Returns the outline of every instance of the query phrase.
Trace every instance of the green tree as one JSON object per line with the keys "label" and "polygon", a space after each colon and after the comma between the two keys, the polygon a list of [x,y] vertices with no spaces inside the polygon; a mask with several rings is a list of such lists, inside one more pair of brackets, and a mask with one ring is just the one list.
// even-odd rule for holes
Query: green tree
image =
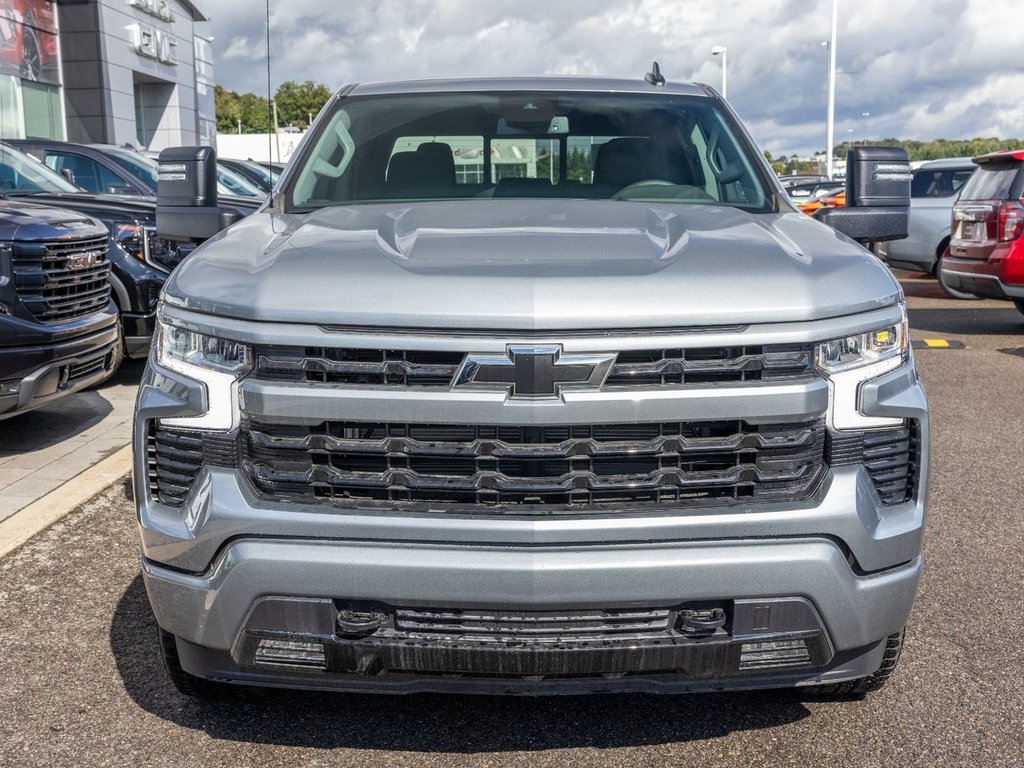
{"label": "green tree", "polygon": [[304,129],[308,127],[310,116],[315,116],[321,108],[332,96],[332,92],[326,85],[307,80],[301,83],[290,81],[283,82],[278,88],[275,95],[275,100],[277,104],[279,124],[283,126],[289,125]]}
{"label": "green tree", "polygon": [[585,183],[590,183],[591,179],[591,165],[589,155],[581,151],[578,147],[574,148],[567,158],[567,178],[574,181],[581,181]]}
{"label": "green tree", "polygon": [[898,146],[906,149],[911,161],[921,161],[952,157],[972,157],[996,151],[1021,148],[1022,139],[1000,139],[993,136],[959,140],[937,139],[928,141],[902,140],[893,138],[881,139],[871,139],[855,142],[844,142],[835,148],[835,158],[845,158],[847,150],[852,146],[868,144],[874,146]]}
{"label": "green tree", "polygon": [[218,133],[237,133],[241,127],[241,133],[264,133],[268,131],[270,122],[267,99],[251,93],[240,94],[215,85],[215,102]]}
{"label": "green tree", "polygon": [[780,160],[774,160],[771,152],[767,150],[763,150],[763,154],[777,176],[785,172],[786,164]]}

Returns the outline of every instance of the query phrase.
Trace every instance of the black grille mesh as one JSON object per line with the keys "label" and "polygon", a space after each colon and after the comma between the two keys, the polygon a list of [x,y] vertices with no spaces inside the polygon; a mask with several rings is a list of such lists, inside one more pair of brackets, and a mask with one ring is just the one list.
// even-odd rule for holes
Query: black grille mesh
{"label": "black grille mesh", "polygon": [[669,609],[602,609],[571,611],[528,611],[511,609],[498,611],[407,608],[396,608],[394,612],[394,629],[412,636],[427,637],[434,636],[491,640],[527,640],[536,642],[546,639],[612,639],[617,637],[667,633],[675,624],[676,612]]}
{"label": "black grille mesh", "polygon": [[920,472],[919,425],[913,420],[904,427],[829,434],[818,420],[791,425],[751,427],[742,422],[550,427],[467,427],[330,422],[312,427],[248,424],[243,435],[203,433],[150,425],[148,443],[149,482],[153,498],[173,506],[182,505],[203,465],[244,466],[255,487],[266,496],[297,500],[469,503],[489,508],[513,504],[519,512],[532,503],[540,512],[554,512],[554,505],[594,505],[633,502],[715,505],[743,499],[790,500],[808,496],[825,466],[864,464],[884,505],[894,505],[913,499]]}
{"label": "black grille mesh", "polygon": [[352,422],[326,422],[313,426],[290,426],[250,423],[243,426],[242,455],[255,488],[268,496],[307,500],[413,502],[510,508],[519,513],[532,506],[549,513],[554,506],[576,507],[634,503],[689,505],[728,504],[742,499],[787,500],[807,498],[824,470],[824,424],[819,418],[794,424],[754,426],[741,421],[563,426],[466,426]]}

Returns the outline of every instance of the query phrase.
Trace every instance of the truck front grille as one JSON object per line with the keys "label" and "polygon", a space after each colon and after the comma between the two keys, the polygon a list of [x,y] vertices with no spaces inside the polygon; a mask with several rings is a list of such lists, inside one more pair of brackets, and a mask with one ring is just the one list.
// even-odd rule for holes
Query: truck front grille
{"label": "truck front grille", "polygon": [[326,422],[313,426],[243,424],[242,455],[253,486],[269,497],[332,502],[425,502],[434,505],[471,505],[518,513],[551,512],[553,507],[586,508],[625,504],[720,505],[744,500],[785,501],[808,498],[824,471],[824,426],[822,418],[782,425],[752,425],[742,421],[558,426],[467,426],[350,422]]}
{"label": "truck front grille", "polygon": [[499,611],[396,608],[394,612],[394,629],[413,637],[465,638],[496,641],[518,640],[535,642],[544,640],[563,641],[570,639],[618,639],[643,635],[657,635],[669,632],[676,625],[677,611],[668,609],[603,609],[568,611],[543,611],[507,610]]}
{"label": "truck front grille", "polygon": [[35,241],[14,241],[11,251],[15,285],[18,297],[32,315],[41,322],[63,322],[72,321],[104,309],[109,302],[111,289],[108,279],[110,267],[106,254],[109,245],[107,236],[82,239],[70,239]]}
{"label": "truck front grille", "polygon": [[[265,346],[256,349],[257,376],[268,379],[356,386],[449,387],[465,356],[465,351],[428,351],[350,348]],[[605,385],[618,387],[651,387],[670,385],[780,380],[812,375],[812,358],[810,345],[778,345],[774,346],[755,346],[659,349],[619,352]]]}

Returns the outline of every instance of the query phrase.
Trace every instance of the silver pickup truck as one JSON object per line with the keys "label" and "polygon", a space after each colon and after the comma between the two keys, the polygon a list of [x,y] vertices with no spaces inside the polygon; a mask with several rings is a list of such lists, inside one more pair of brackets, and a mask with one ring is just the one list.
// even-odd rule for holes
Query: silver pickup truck
{"label": "silver pickup truck", "polygon": [[181,691],[202,696],[225,682],[370,692],[492,692],[673,691],[808,686],[820,695],[859,696],[884,684],[896,665],[920,574],[929,442],[927,407],[911,354],[902,289],[862,244],[905,236],[910,176],[902,151],[862,146],[850,155],[848,206],[812,219],[795,210],[737,117],[708,86],[666,84],[656,76],[643,80],[567,79],[422,81],[345,87],[325,106],[262,210],[222,231],[209,147],[168,150],[162,154],[158,226],[163,236],[206,240],[168,279],[160,307],[159,334],[139,394],[135,427],[135,486],[145,579],[169,675]]}

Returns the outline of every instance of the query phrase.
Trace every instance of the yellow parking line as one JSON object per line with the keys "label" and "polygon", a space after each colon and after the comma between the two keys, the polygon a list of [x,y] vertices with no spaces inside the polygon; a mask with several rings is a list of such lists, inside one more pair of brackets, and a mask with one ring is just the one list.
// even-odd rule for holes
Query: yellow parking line
{"label": "yellow parking line", "polygon": [[965,349],[966,345],[961,341],[936,338],[913,340],[911,345],[916,349]]}

